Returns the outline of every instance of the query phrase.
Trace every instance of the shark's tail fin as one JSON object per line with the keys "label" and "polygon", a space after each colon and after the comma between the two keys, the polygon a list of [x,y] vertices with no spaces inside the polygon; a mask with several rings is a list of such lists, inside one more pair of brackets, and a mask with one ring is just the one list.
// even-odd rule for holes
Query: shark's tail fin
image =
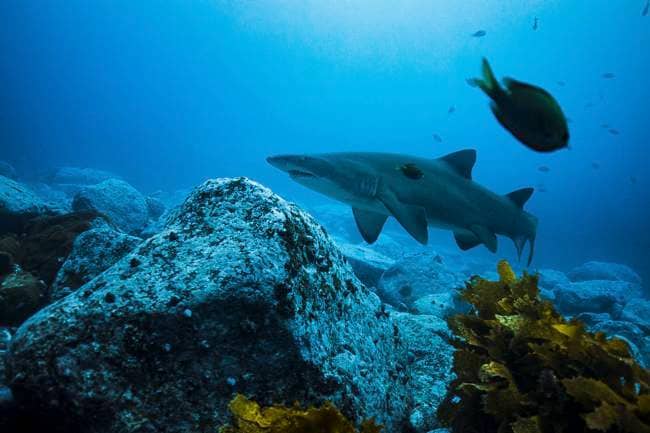
{"label": "shark's tail fin", "polygon": [[493,100],[497,99],[499,95],[502,91],[501,87],[496,79],[488,61],[484,58],[482,62],[482,78],[477,78],[469,80],[470,84],[477,86]]}
{"label": "shark's tail fin", "polygon": [[526,224],[526,229],[523,234],[513,238],[514,243],[516,248],[519,260],[521,260],[521,255],[523,251],[526,242],[528,242],[530,246],[529,249],[529,254],[527,262],[527,266],[530,266],[534,255],[535,243],[538,220],[534,215],[525,212]]}

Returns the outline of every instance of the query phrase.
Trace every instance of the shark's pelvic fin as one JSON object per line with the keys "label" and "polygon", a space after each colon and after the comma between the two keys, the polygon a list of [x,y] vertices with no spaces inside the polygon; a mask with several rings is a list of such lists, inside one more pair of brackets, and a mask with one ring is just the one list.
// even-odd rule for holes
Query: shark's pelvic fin
{"label": "shark's pelvic fin", "polygon": [[461,176],[472,180],[472,170],[476,160],[476,151],[473,149],[466,149],[455,152],[442,157],[439,159],[445,162],[456,172]]}
{"label": "shark's pelvic fin", "polygon": [[477,238],[476,235],[469,231],[461,230],[463,231],[457,230],[459,231],[454,231],[454,237],[457,244],[460,249],[464,251],[468,250],[477,246],[481,244],[481,240]]}
{"label": "shark's pelvic fin", "polygon": [[487,228],[483,226],[479,225],[473,225],[469,228],[476,236],[479,239],[481,243],[485,244],[489,251],[493,253],[497,252],[497,239],[496,234]]}
{"label": "shark's pelvic fin", "polygon": [[356,224],[359,231],[364,240],[368,243],[371,244],[375,242],[379,236],[386,221],[388,216],[379,213],[353,208],[353,212]]}
{"label": "shark's pelvic fin", "polygon": [[524,204],[527,202],[534,192],[534,188],[521,188],[523,189],[516,190],[510,193],[506,194],[507,199],[508,198],[520,208],[523,209]]}
{"label": "shark's pelvic fin", "polygon": [[428,241],[428,226],[425,209],[421,206],[409,205],[401,202],[391,190],[384,190],[376,197],[381,201],[391,214],[409,234],[421,244],[426,245]]}

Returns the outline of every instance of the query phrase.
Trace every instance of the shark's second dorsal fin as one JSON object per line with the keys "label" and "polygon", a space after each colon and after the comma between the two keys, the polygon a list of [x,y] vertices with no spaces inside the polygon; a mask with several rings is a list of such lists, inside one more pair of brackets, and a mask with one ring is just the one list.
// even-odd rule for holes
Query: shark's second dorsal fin
{"label": "shark's second dorsal fin", "polygon": [[519,207],[523,209],[524,204],[528,201],[534,191],[534,188],[523,188],[504,195],[508,198]]}
{"label": "shark's second dorsal fin", "polygon": [[476,160],[476,151],[473,149],[466,149],[455,152],[449,154],[438,159],[446,163],[456,172],[460,175],[468,179],[472,179],[472,170]]}

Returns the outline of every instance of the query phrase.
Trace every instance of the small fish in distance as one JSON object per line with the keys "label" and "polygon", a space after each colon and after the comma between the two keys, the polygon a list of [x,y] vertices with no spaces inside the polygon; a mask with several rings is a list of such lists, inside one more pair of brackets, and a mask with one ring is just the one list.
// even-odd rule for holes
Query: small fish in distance
{"label": "small fish in distance", "polygon": [[483,58],[482,67],[482,78],[474,79],[475,83],[492,101],[490,107],[498,122],[520,142],[532,149],[539,152],[549,152],[568,147],[569,137],[570,137],[566,118],[559,104],[551,94],[542,88],[510,78],[504,78],[504,88],[497,81],[487,60]]}
{"label": "small fish in distance", "polygon": [[566,86],[566,82],[561,80],[557,81],[557,84],[562,87],[565,87]]}
{"label": "small fish in distance", "polygon": [[614,136],[620,135],[620,132],[616,129],[612,129],[614,128],[610,129],[609,128],[609,133],[612,135],[616,135]]}
{"label": "small fish in distance", "polygon": [[449,107],[448,112],[449,115],[454,113],[456,110],[455,105],[454,107],[453,105]]}
{"label": "small fish in distance", "polygon": [[642,12],[642,16],[648,16],[648,15],[650,11],[650,0],[647,0],[644,8]]}
{"label": "small fish in distance", "polygon": [[594,161],[594,162],[591,163],[592,168],[596,170],[600,168],[600,164],[599,163]]}
{"label": "small fish in distance", "polygon": [[487,32],[484,30],[479,30],[477,31],[471,35],[472,37],[479,38],[486,36]]}
{"label": "small fish in distance", "polygon": [[538,17],[535,17],[534,20],[533,26],[533,30],[537,30],[539,27],[539,21]]}
{"label": "small fish in distance", "polygon": [[542,165],[538,167],[538,171],[543,172],[541,173],[546,173],[550,172],[550,168],[548,166]]}
{"label": "small fish in distance", "polygon": [[607,79],[614,79],[616,77],[614,73],[610,72],[607,72],[602,74],[602,78]]}
{"label": "small fish in distance", "polygon": [[442,140],[441,136],[435,133],[433,135],[433,139],[438,143],[442,143],[443,140]]}

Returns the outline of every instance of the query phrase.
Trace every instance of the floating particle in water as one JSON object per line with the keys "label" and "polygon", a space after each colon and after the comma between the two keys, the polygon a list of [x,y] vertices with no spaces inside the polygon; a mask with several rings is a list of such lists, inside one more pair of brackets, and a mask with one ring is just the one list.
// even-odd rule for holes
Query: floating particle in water
{"label": "floating particle in water", "polygon": [[647,17],[650,11],[650,0],[647,0],[644,8],[641,15],[645,17],[646,15]]}
{"label": "floating particle in water", "polygon": [[636,184],[637,182],[637,177],[635,176],[630,176],[630,179],[629,179],[632,184]]}
{"label": "floating particle in water", "polygon": [[484,30],[479,30],[477,31],[471,35],[472,37],[479,38],[486,36],[487,32]]}
{"label": "floating particle in water", "polygon": [[611,128],[610,130],[609,128],[609,133],[612,135],[616,135],[614,136],[620,135],[620,132],[616,129]]}
{"label": "floating particle in water", "polygon": [[566,82],[561,80],[557,81],[557,84],[562,87],[565,87],[566,86]]}
{"label": "floating particle in water", "polygon": [[613,73],[611,72],[607,72],[602,74],[602,78],[607,79],[613,79],[617,76]]}
{"label": "floating particle in water", "polygon": [[585,109],[589,109],[593,107],[595,105],[591,102],[587,102],[584,106]]}
{"label": "floating particle in water", "polygon": [[538,167],[538,171],[543,172],[541,173],[546,173],[550,172],[550,168],[548,166],[542,165]]}
{"label": "floating particle in water", "polygon": [[603,123],[602,125],[601,123],[601,128],[606,129],[610,129],[610,128],[609,124],[605,123]]}
{"label": "floating particle in water", "polygon": [[453,106],[450,106],[447,113],[450,115],[454,113],[456,110],[455,106],[451,105]]}
{"label": "floating particle in water", "polygon": [[600,168],[600,164],[598,162],[594,161],[591,163],[591,167],[596,170]]}
{"label": "floating particle in water", "polygon": [[442,143],[443,140],[442,140],[441,136],[435,133],[434,133],[432,137],[433,137],[434,140],[438,143]]}
{"label": "floating particle in water", "polygon": [[539,21],[538,17],[535,17],[534,19],[533,26],[533,30],[537,30],[539,27]]}

